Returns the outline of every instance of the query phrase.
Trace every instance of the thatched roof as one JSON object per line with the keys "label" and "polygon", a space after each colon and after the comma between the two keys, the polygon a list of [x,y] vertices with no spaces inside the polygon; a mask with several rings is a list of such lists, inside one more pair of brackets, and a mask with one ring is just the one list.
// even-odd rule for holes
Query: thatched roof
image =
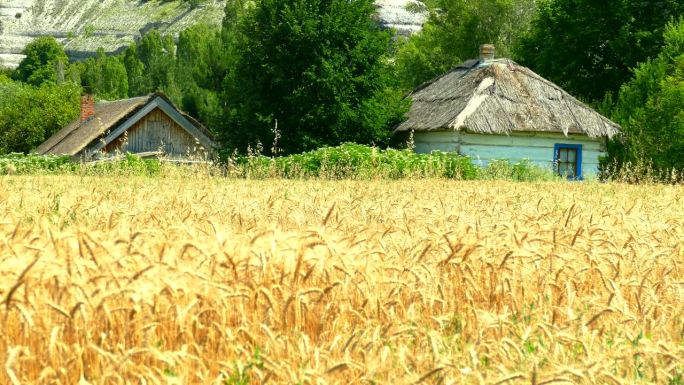
{"label": "thatched roof", "polygon": [[481,134],[509,134],[516,131],[529,132],[557,132],[565,134],[585,134],[591,137],[611,137],[619,132],[619,126],[576,99],[553,83],[508,59],[498,59],[490,61],[471,60],[456,67],[447,73],[419,87],[410,94],[413,101],[407,120],[398,126],[396,131],[460,130]]}
{"label": "thatched roof", "polygon": [[193,126],[193,132],[202,143],[213,145],[213,140],[210,132],[197,121],[188,115],[180,112],[167,97],[161,93],[157,93],[146,96],[108,102],[103,101],[96,104],[94,116],[84,122],[77,119],[56,133],[38,147],[35,152],[42,155],[49,154],[69,155],[73,156],[78,154],[96,141],[102,140],[104,136],[113,131],[131,119],[135,118],[135,114],[154,103],[169,106],[179,115],[185,124]]}

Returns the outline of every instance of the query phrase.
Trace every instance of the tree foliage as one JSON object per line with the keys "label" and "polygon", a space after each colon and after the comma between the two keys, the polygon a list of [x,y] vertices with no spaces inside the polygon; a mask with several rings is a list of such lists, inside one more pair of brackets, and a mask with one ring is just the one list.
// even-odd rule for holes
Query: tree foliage
{"label": "tree foliage", "polygon": [[223,128],[223,137],[228,147],[242,149],[259,142],[269,145],[276,140],[275,126],[277,121],[280,136],[278,146],[288,153],[305,151],[325,145],[334,145],[347,141],[355,141],[363,143],[385,142],[391,134],[390,128],[401,116],[406,109],[399,93],[391,91],[387,54],[390,43],[390,33],[379,29],[371,18],[375,11],[372,0],[262,0],[255,3],[240,19],[237,26],[227,25],[237,33],[235,68],[227,77],[224,98],[228,104],[225,112],[226,124]]}
{"label": "tree foliage", "polygon": [[125,52],[127,56],[132,59],[130,65],[134,79],[129,79],[129,87],[133,85],[130,91],[134,95],[144,95],[156,91],[164,90],[170,93],[169,91],[178,91],[173,88],[176,86],[174,76],[176,46],[171,35],[162,36],[157,30],[152,30],[143,36],[140,42],[136,45],[129,47],[130,52]]}
{"label": "tree foliage", "polygon": [[616,93],[622,84],[631,78],[631,68],[651,57],[655,57],[663,46],[662,32],[668,21],[684,13],[684,3],[680,0],[547,0],[542,2],[531,32],[522,42],[519,53],[523,63],[566,89],[572,94],[588,100],[601,100],[609,92]]}
{"label": "tree foliage", "polygon": [[657,57],[642,64],[635,70],[633,79],[622,87],[613,117],[622,124],[625,136],[611,145],[611,153],[614,159],[622,163],[628,162],[649,164],[656,169],[684,169],[684,18],[678,22],[669,24],[664,32],[664,47]]}
{"label": "tree foliage", "polygon": [[81,83],[87,91],[97,93],[99,97],[112,100],[117,99],[126,98],[129,92],[128,79],[126,68],[122,57],[116,56],[107,56],[101,47],[94,58],[89,58],[83,62],[77,63],[73,65],[80,76]]}
{"label": "tree foliage", "polygon": [[222,37],[221,30],[207,25],[199,24],[182,31],[178,37],[175,77],[176,82],[180,91],[178,95],[172,95],[183,110],[196,117],[209,126],[215,127],[221,119],[221,110],[219,94],[231,62],[230,55],[230,47],[226,47]]}
{"label": "tree foliage", "polygon": [[535,0],[483,0],[479,1],[463,0],[434,0],[426,2],[429,7],[430,16],[422,31],[404,41],[399,50],[396,59],[397,75],[402,86],[406,89],[411,89],[419,84],[445,72],[454,66],[466,60],[478,57],[480,44],[496,44],[498,57],[510,57],[514,48],[528,28],[535,11]]}
{"label": "tree foliage", "polygon": [[225,76],[225,51],[221,43],[221,29],[199,24],[180,32],[177,44],[171,36],[163,36],[157,31],[152,31],[147,34],[136,44],[132,44],[121,55],[108,55],[100,48],[95,57],[73,65],[85,89],[102,99],[118,99],[145,95],[158,91],[163,92],[185,111],[196,117],[209,126],[213,126],[214,121],[220,120],[218,94]]}
{"label": "tree foliage", "polygon": [[60,85],[46,83],[38,87],[18,82],[2,81],[0,78],[0,153],[15,152],[21,152],[28,153],[57,131],[66,125],[78,116],[80,88],[76,85],[68,83]]}
{"label": "tree foliage", "polygon": [[39,145],[51,135],[74,119],[78,115],[80,87],[68,79],[67,75],[70,71],[67,57],[59,43],[53,37],[41,37],[28,44],[23,52],[26,56],[15,71],[1,71],[0,76],[0,153],[15,152],[29,152]]}
{"label": "tree foliage", "polygon": [[37,86],[47,83],[56,84],[59,80],[63,80],[65,69],[68,64],[68,58],[61,45],[57,42],[55,38],[50,36],[45,36],[36,39],[27,45],[23,52],[26,56],[21,62],[15,73],[15,79]]}

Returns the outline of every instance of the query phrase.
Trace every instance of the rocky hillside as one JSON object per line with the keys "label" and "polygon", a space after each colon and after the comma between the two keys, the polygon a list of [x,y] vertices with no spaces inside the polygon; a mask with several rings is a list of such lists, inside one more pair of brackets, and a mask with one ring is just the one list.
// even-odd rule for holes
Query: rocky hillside
{"label": "rocky hillside", "polygon": [[375,0],[378,11],[378,15],[381,25],[390,28],[394,28],[400,35],[408,35],[420,30],[427,17],[426,8],[419,0]]}
{"label": "rocky hillside", "polygon": [[[108,52],[117,52],[124,49],[148,30],[155,28],[165,33],[177,33],[193,24],[202,23],[219,24],[222,18],[225,0],[209,0],[193,10],[186,2],[172,1],[167,2],[136,0],[0,0],[0,67],[16,67],[22,58],[21,51],[34,38],[45,35],[52,35],[63,43],[68,54],[75,59],[86,57],[93,54],[100,46]],[[384,26],[394,28],[401,34],[407,35],[419,29],[425,19],[422,6],[417,0],[377,0],[378,21]]]}

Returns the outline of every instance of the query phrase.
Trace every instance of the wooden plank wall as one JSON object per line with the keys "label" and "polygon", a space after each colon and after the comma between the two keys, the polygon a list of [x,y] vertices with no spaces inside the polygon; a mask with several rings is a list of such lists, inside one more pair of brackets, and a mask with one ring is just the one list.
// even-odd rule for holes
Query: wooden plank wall
{"label": "wooden plank wall", "polygon": [[104,150],[108,154],[117,150],[121,152],[138,153],[163,150],[168,156],[174,158],[184,158],[188,156],[200,156],[207,151],[197,140],[158,108],[156,108],[134,125],[126,131],[125,135],[118,138],[108,145]]}
{"label": "wooden plank wall", "polygon": [[549,168],[553,167],[554,143],[582,144],[582,167],[584,177],[598,174],[599,157],[605,155],[603,140],[577,135],[567,137],[559,133],[513,134],[508,136],[504,135],[482,135],[448,131],[436,131],[434,132],[422,132],[414,134],[415,151],[419,153],[428,153],[435,150],[444,151],[458,151],[460,154],[470,156],[476,164],[486,166],[491,159],[507,159],[513,161],[519,161],[526,159],[537,165]]}

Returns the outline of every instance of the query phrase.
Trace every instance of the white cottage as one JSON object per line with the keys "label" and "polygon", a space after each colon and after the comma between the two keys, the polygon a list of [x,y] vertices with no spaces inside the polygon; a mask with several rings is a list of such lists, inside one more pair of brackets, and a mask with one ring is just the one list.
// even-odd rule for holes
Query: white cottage
{"label": "white cottage", "polygon": [[577,179],[598,173],[599,157],[605,153],[605,140],[619,133],[620,127],[573,97],[551,82],[508,59],[494,59],[494,46],[484,44],[481,48],[481,58],[463,63],[442,76],[420,86],[409,95],[413,101],[407,120],[397,127],[396,132],[413,132],[416,152],[425,153],[436,151],[456,151],[471,158],[478,164],[485,165],[492,159],[507,159],[511,161],[519,161],[526,159],[539,166],[552,168],[561,175]]}

